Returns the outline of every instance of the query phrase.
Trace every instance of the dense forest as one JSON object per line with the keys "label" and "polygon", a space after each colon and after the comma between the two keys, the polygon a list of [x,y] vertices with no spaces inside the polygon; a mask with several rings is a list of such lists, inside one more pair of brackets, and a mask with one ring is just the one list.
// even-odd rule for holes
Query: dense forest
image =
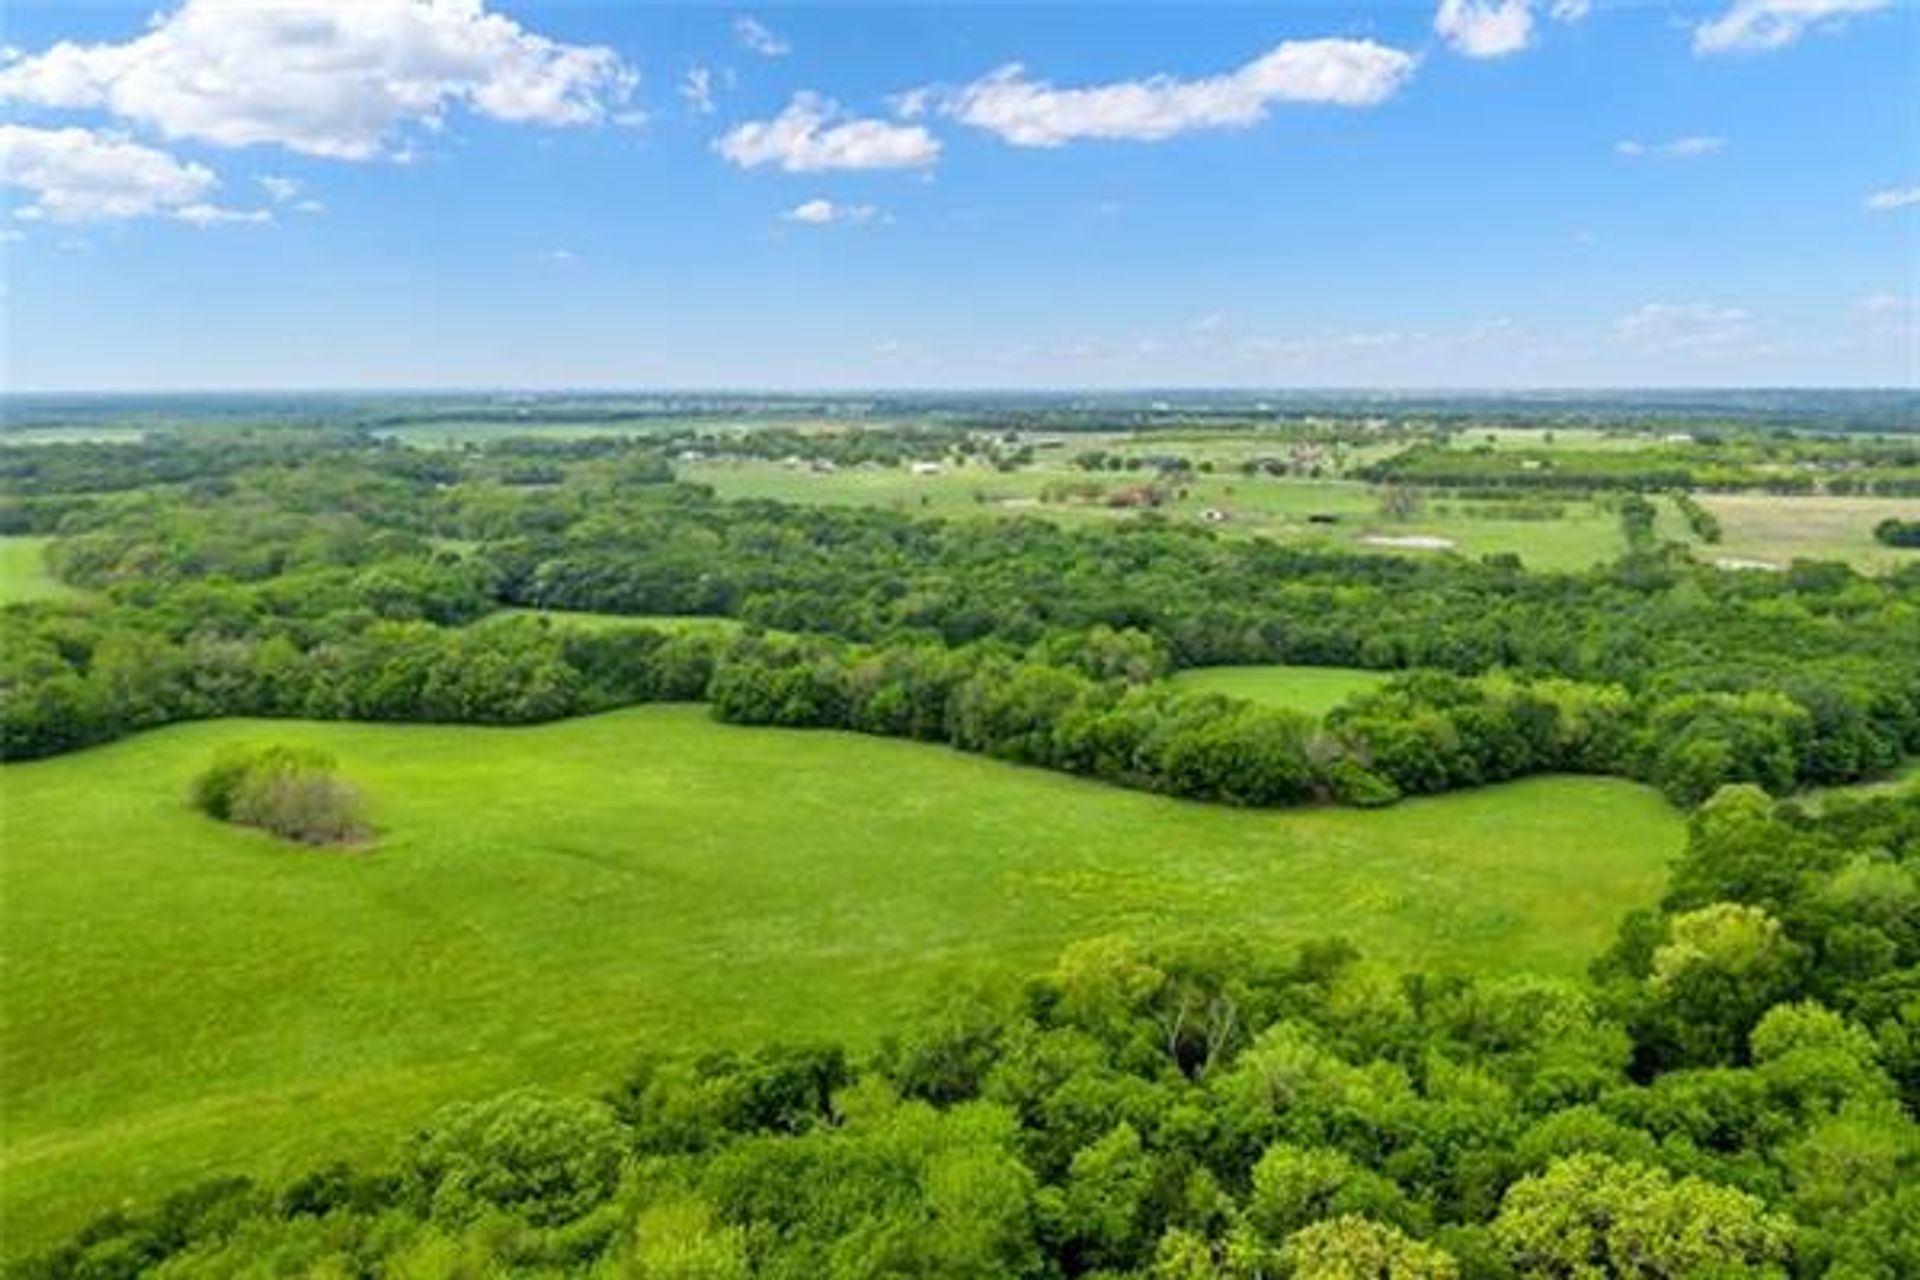
{"label": "dense forest", "polygon": [[1835,800],[1816,810],[1732,786],[1701,807],[1664,902],[1628,920],[1586,984],[1379,973],[1336,940],[1277,955],[1245,942],[1206,938],[1149,949],[1111,937],[1078,944],[1019,992],[966,992],[869,1055],[831,1044],[786,1044],[689,1057],[657,1044],[604,1096],[561,1096],[530,1089],[447,1109],[395,1144],[392,1162],[327,1166],[273,1187],[217,1176],[154,1207],[111,1212],[13,1272],[23,1280],[162,1275],[805,1277],[1140,1277],[1155,1280],[1787,1277],[1888,1280],[1920,1274],[1920,877],[1920,799]]}
{"label": "dense forest", "polygon": [[[1732,781],[1778,792],[1875,776],[1920,746],[1920,566],[1872,579],[1836,564],[1804,563],[1781,575],[1732,574],[1695,565],[1659,546],[1642,518],[1628,557],[1586,574],[1530,574],[1510,557],[1424,560],[1298,549],[1141,519],[1071,530],[1033,519],[935,521],[892,512],[723,501],[681,482],[658,447],[612,440],[534,441],[422,452],[352,434],[278,434],[228,443],[40,447],[4,461],[6,527],[54,534],[49,557],[62,578],[94,598],[11,607],[0,620],[0,759],[42,757],[171,721],[229,714],[519,724],[643,701],[708,700],[719,719],[909,736],[1169,793],[1260,806],[1332,799],[1365,805],[1550,770],[1614,773],[1651,781],[1689,803]],[[1158,680],[1173,669],[1233,663],[1347,665],[1405,673],[1320,722],[1227,699],[1174,692]],[[748,624],[741,634],[570,627],[511,608],[635,615],[712,615]]]}

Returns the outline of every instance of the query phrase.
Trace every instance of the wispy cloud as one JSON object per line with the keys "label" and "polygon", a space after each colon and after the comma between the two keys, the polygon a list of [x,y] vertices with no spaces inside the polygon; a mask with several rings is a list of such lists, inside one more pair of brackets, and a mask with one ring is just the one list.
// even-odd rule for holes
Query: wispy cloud
{"label": "wispy cloud", "polygon": [[872,204],[840,204],[825,198],[814,198],[794,207],[782,215],[783,220],[809,225],[826,225],[836,223],[864,223],[872,221],[879,216],[879,210]]}
{"label": "wispy cloud", "polygon": [[715,109],[713,79],[710,68],[697,64],[687,70],[678,89],[679,95],[693,111],[699,114],[712,114]]}
{"label": "wispy cloud", "polygon": [[1893,0],[1735,0],[1723,13],[1694,27],[1693,50],[1702,54],[1769,51],[1787,46],[1811,29],[1832,24],[1851,16],[1888,8]]}
{"label": "wispy cloud", "polygon": [[775,58],[788,54],[791,50],[790,44],[752,16],[744,15],[735,18],[733,29],[737,41],[745,48],[764,57]]}
{"label": "wispy cloud", "polygon": [[1648,142],[1626,138],[1614,144],[1616,153],[1625,157],[1661,159],[1687,159],[1704,157],[1720,153],[1728,145],[1725,138],[1712,135],[1689,135],[1662,142]]}
{"label": "wispy cloud", "polygon": [[1913,206],[1920,205],[1920,186],[1908,186],[1884,189],[1870,193],[1864,200],[1864,207],[1871,212],[1889,212]]}
{"label": "wispy cloud", "polygon": [[1753,317],[1750,312],[1737,306],[1704,302],[1681,303],[1649,302],[1615,321],[1614,330],[1617,337],[1650,352],[1684,352],[1723,347],[1751,337]]}

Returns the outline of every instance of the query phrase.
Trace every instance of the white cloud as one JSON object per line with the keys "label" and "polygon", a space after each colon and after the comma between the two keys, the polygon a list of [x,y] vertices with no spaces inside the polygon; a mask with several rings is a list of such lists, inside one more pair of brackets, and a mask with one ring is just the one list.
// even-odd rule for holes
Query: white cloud
{"label": "white cloud", "polygon": [[1709,135],[1689,135],[1662,142],[1645,142],[1629,139],[1615,143],[1615,152],[1623,156],[1662,159],[1676,159],[1697,158],[1720,153],[1726,146],[1725,138]]}
{"label": "white cloud", "polygon": [[878,209],[870,204],[840,204],[824,198],[815,198],[800,204],[782,215],[784,220],[811,225],[824,225],[834,223],[863,223],[871,221],[878,216]]}
{"label": "white cloud", "polygon": [[1553,0],[1549,10],[1550,16],[1557,21],[1571,23],[1583,20],[1589,12],[1591,7],[1590,0]]}
{"label": "white cloud", "polygon": [[1722,347],[1749,337],[1752,331],[1752,314],[1740,307],[1711,303],[1656,303],[1645,304],[1615,321],[1614,330],[1617,337],[1649,351],[1684,352]]}
{"label": "white cloud", "polygon": [[835,104],[817,94],[802,92],[774,120],[742,123],[714,143],[718,153],[741,169],[775,165],[788,172],[922,168],[936,163],[942,145],[921,125],[899,125],[879,119],[845,119]]}
{"label": "white cloud", "polygon": [[1920,186],[1909,186],[1901,188],[1889,188],[1871,193],[1864,201],[1864,207],[1870,212],[1889,212],[1920,204]]}
{"label": "white cloud", "polygon": [[1165,75],[1080,88],[1058,88],[1047,82],[1028,79],[1022,66],[1010,64],[958,90],[922,89],[895,100],[902,113],[911,116],[932,106],[968,125],[984,129],[1019,147],[1052,147],[1080,139],[1158,141],[1190,130],[1252,126],[1264,119],[1269,107],[1282,102],[1315,103],[1354,107],[1374,105],[1392,96],[1413,72],[1417,60],[1407,53],[1369,41],[1328,39],[1284,42],[1261,57],[1228,73],[1196,80],[1179,80]]}
{"label": "white cloud", "polygon": [[238,210],[206,203],[198,202],[170,210],[170,216],[199,227],[206,227],[223,224],[260,224],[272,221],[272,214],[264,209]]}
{"label": "white cloud", "polygon": [[769,58],[785,56],[792,47],[763,24],[750,16],[743,15],[734,19],[733,30],[736,38],[743,47],[753,52]]}
{"label": "white cloud", "polygon": [[1230,320],[1225,311],[1213,310],[1205,313],[1195,318],[1188,327],[1191,332],[1202,334],[1215,333],[1225,328]]}
{"label": "white cloud", "polygon": [[1881,290],[1862,298],[1858,305],[1861,310],[1875,316],[1905,316],[1914,310],[1913,300],[1907,296],[1888,290]]}
{"label": "white cloud", "polygon": [[1791,44],[1810,28],[1890,6],[1892,0],[1734,0],[1723,14],[1694,28],[1693,45],[1696,54],[1773,50]]}
{"label": "white cloud", "polygon": [[578,254],[574,251],[563,247],[543,250],[537,255],[540,260],[547,263],[557,265],[565,265],[570,264],[578,260]]}
{"label": "white cloud", "polygon": [[273,175],[260,175],[256,181],[276,204],[286,204],[294,201],[301,191],[301,185],[297,180]]}
{"label": "white cloud", "polygon": [[33,202],[16,210],[16,218],[67,223],[142,217],[167,217],[202,226],[223,222],[263,222],[271,219],[265,210],[233,210],[211,203],[208,197],[220,185],[213,171],[202,165],[179,160],[165,152],[120,138],[76,127],[46,129],[0,123],[0,174],[6,184],[32,193]]}
{"label": "white cloud", "polygon": [[0,68],[0,100],[60,108],[99,108],[175,139],[194,139],[228,147],[273,144],[312,155],[358,160],[405,154],[397,135],[409,127],[436,129],[456,104],[499,121],[556,126],[595,123],[630,95],[636,77],[609,48],[558,44],[486,9],[482,0],[361,0],[337,4],[306,0],[187,0],[137,38],[117,45],[63,42]]}
{"label": "white cloud", "polygon": [[1470,57],[1489,58],[1504,56],[1527,49],[1532,37],[1533,21],[1529,0],[1441,0],[1433,22],[1434,30],[1457,52]]}
{"label": "white cloud", "polygon": [[712,114],[715,109],[711,71],[705,66],[696,64],[687,70],[678,91],[683,100],[698,114]]}

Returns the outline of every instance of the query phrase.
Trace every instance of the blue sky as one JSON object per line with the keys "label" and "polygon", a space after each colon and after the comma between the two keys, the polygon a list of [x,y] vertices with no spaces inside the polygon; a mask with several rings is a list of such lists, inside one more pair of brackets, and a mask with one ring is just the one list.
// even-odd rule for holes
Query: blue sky
{"label": "blue sky", "polygon": [[1566,0],[1459,0],[1381,5],[724,6],[395,0],[80,4],[11,0],[0,68],[0,155],[6,179],[4,384],[12,390],[261,387],[862,387],[1914,385],[1920,378],[1920,9],[1888,0],[1717,0],[1695,5]]}

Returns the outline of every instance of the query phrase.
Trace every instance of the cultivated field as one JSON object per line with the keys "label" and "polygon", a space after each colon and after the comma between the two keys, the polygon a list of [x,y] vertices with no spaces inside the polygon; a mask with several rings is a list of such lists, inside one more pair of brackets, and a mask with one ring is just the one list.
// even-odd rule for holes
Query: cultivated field
{"label": "cultivated field", "polygon": [[[109,1199],[140,1198],[221,1170],[281,1173],[339,1155],[374,1155],[435,1103],[525,1083],[592,1088],[642,1049],[826,1036],[863,1042],[957,984],[1031,972],[1068,940],[1100,933],[1213,930],[1287,940],[1344,933],[1383,961],[1573,975],[1605,942],[1623,911],[1652,901],[1682,837],[1681,817],[1650,791],[1615,779],[1545,778],[1374,811],[1255,812],[1177,802],[900,741],[716,726],[698,707],[649,708],[525,729],[219,721],[178,726],[84,753],[5,769],[4,932],[4,1222],[11,1252],[56,1235]],[[372,853],[308,853],[204,818],[186,804],[185,786],[221,743],[279,741],[323,746],[369,794],[381,840]]]}
{"label": "cultivated field", "polygon": [[1218,693],[1321,717],[1353,695],[1380,686],[1392,673],[1360,669],[1272,665],[1204,668],[1175,673],[1170,682],[1189,693]]}
{"label": "cultivated field", "polygon": [[1694,548],[1695,557],[1707,560],[1728,559],[1774,564],[1785,568],[1793,559],[1842,560],[1863,571],[1877,572],[1920,561],[1920,550],[1896,548],[1875,541],[1872,531],[1877,523],[1890,517],[1908,520],[1920,519],[1920,499],[1739,494],[1702,494],[1698,500],[1718,517],[1724,530],[1720,544]]}

